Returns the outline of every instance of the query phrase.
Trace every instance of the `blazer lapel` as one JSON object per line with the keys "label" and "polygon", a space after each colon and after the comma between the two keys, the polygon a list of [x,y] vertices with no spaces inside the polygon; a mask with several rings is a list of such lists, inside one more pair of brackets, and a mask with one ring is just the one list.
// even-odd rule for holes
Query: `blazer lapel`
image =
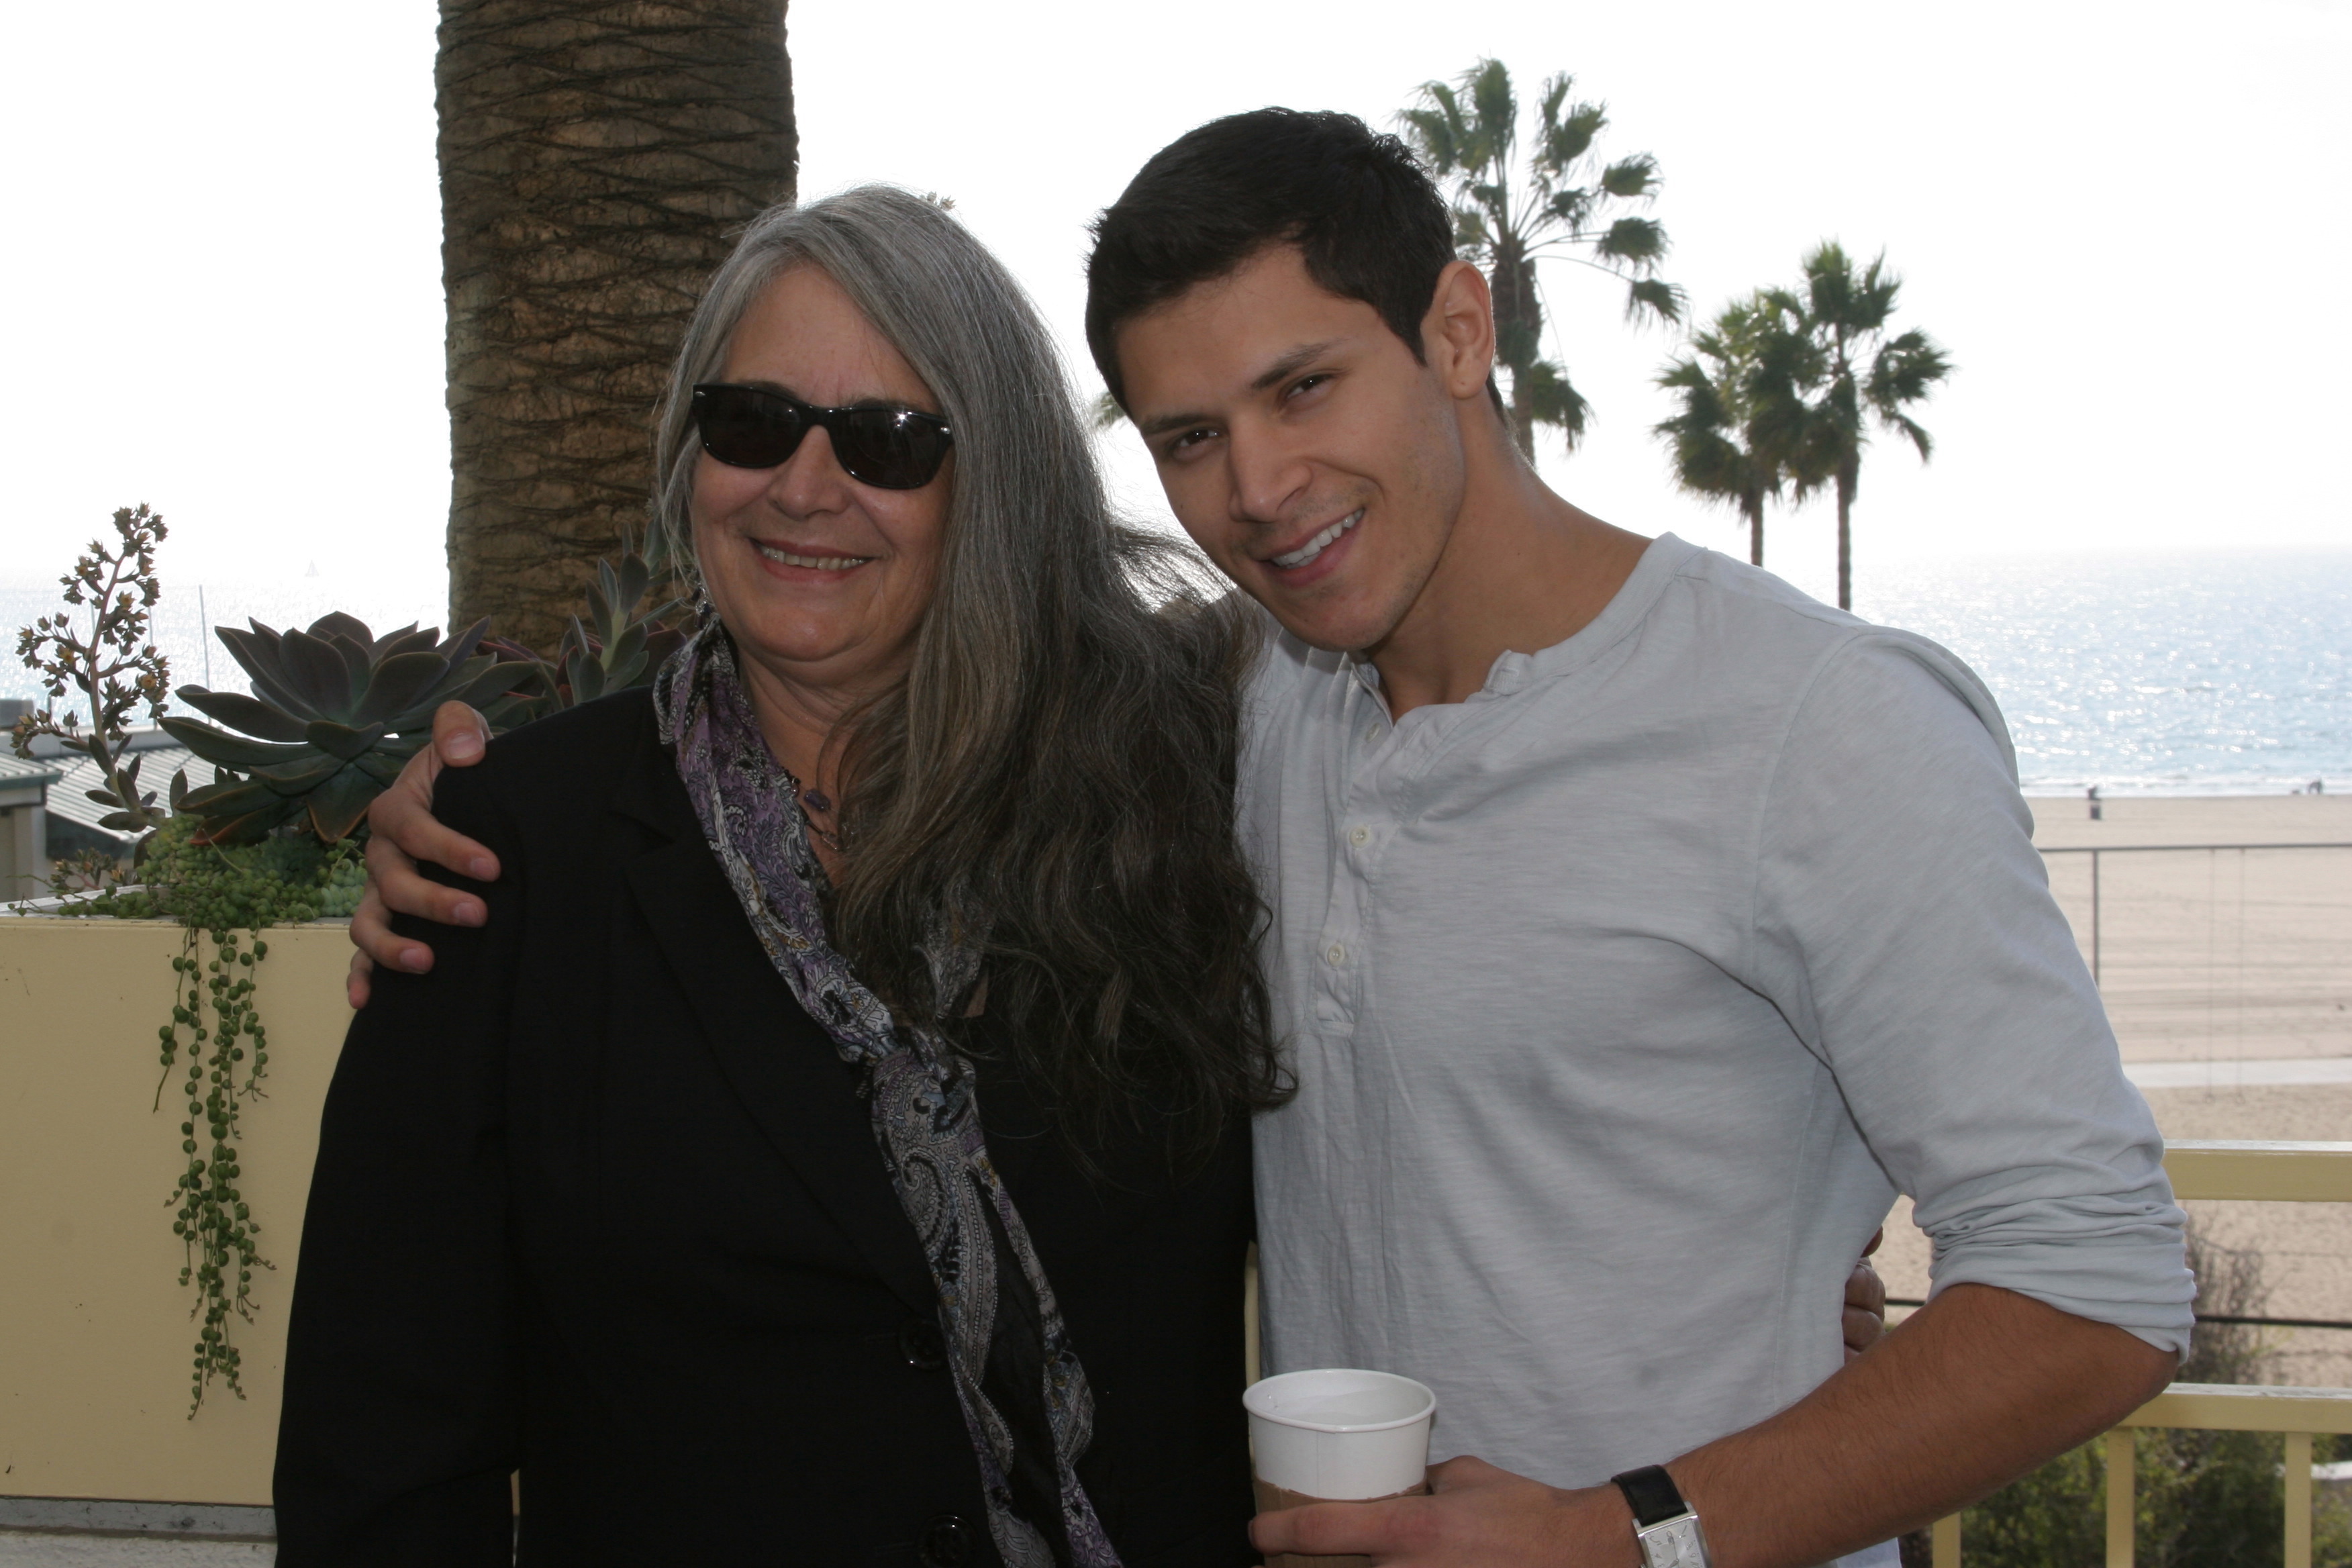
{"label": "blazer lapel", "polygon": [[626,876],[661,952],[679,981],[715,1058],[765,1137],[854,1241],[887,1286],[927,1322],[937,1310],[937,1291],[912,1226],[891,1187],[864,1102],[854,1094],[854,1079],[829,1038],[806,1015],[761,948],[706,842],[675,770],[657,748],[648,748],[615,804],[668,840],[635,857]]}

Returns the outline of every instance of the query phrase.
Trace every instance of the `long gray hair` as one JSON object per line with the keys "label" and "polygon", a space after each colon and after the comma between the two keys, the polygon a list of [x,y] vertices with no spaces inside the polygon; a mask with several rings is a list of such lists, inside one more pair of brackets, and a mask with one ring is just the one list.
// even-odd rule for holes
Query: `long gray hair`
{"label": "long gray hair", "polygon": [[1280,1102],[1282,1089],[1255,950],[1264,911],[1232,832],[1238,680],[1253,646],[1253,620],[1184,595],[1189,561],[1178,544],[1115,521],[1054,341],[1011,274],[939,204],[888,186],[866,186],[755,219],[701,300],[677,359],[659,425],[656,525],[688,550],[696,447],[689,389],[719,375],[732,332],[761,289],[793,266],[821,267],[923,379],[955,433],[952,490],[937,584],[906,679],[853,710],[828,742],[841,749],[844,868],[832,906],[833,936],[870,989],[908,1017],[936,1013],[923,944],[943,920],[964,932],[985,931],[986,1012],[1083,1159],[1129,1131],[1163,1131],[1181,1164],[1205,1157],[1235,1115]]}

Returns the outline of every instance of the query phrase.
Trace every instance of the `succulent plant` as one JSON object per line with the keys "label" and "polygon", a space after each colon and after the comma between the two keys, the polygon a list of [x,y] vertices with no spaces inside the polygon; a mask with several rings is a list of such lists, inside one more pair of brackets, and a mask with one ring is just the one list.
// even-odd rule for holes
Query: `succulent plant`
{"label": "succulent plant", "polygon": [[680,605],[674,598],[641,614],[638,609],[653,582],[653,570],[640,554],[630,549],[618,563],[600,559],[595,581],[587,587],[589,622],[572,617],[552,663],[559,704],[569,707],[651,681],[656,671],[684,641],[686,633],[662,620]]}
{"label": "succulent plant", "polygon": [[682,606],[675,597],[649,609],[639,609],[657,574],[632,542],[618,561],[599,560],[594,581],[586,589],[588,617],[572,616],[554,656],[547,658],[506,638],[487,637],[481,647],[502,659],[534,663],[541,679],[539,691],[522,691],[531,718],[574,706],[629,688],[648,684],[664,661],[686,640],[687,631],[665,619]]}
{"label": "succulent plant", "polygon": [[252,696],[184,685],[174,695],[231,731],[182,718],[162,718],[163,728],[216,769],[215,783],[189,792],[174,804],[205,818],[205,837],[215,842],[246,842],[300,818],[322,844],[350,837],[371,802],[429,738],[434,710],[444,700],[459,700],[483,710],[495,731],[527,714],[531,704],[519,689],[539,678],[539,666],[478,651],[488,622],[443,642],[438,628],[406,627],[379,638],[357,618],[338,612],[318,619],[307,630],[219,627],[216,634],[251,679]]}

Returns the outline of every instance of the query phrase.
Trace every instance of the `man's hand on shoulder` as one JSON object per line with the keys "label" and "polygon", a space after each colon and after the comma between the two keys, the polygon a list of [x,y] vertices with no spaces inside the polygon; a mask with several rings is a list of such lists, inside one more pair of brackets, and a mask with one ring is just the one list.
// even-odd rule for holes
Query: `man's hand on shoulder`
{"label": "man's hand on shoulder", "polygon": [[1250,1528],[1253,1542],[1261,1552],[1318,1554],[1370,1553],[1382,1568],[1636,1568],[1640,1562],[1630,1510],[1614,1486],[1570,1490],[1552,1488],[1468,1456],[1432,1468],[1432,1495],[1379,1502],[1325,1504],[1259,1515]]}
{"label": "man's hand on shoulder", "polygon": [[371,834],[365,851],[368,872],[366,889],[352,921],[351,937],[356,949],[347,980],[347,997],[355,1009],[367,1005],[375,963],[418,974],[431,969],[434,955],[428,945],[393,933],[389,922],[392,912],[407,913],[445,924],[479,926],[488,916],[479,898],[426,879],[416,868],[418,860],[433,863],[478,881],[493,881],[499,875],[498,858],[485,847],[442,826],[432,815],[435,784],[443,766],[468,767],[482,760],[489,738],[487,721],[470,706],[451,700],[436,710],[433,742],[412,757],[394,784],[378,795],[369,809]]}
{"label": "man's hand on shoulder", "polygon": [[1842,1333],[1848,1363],[1873,1347],[1885,1335],[1886,1301],[1885,1283],[1868,1259],[1881,1247],[1885,1235],[1883,1226],[1870,1240],[1846,1282],[1842,1312]]}

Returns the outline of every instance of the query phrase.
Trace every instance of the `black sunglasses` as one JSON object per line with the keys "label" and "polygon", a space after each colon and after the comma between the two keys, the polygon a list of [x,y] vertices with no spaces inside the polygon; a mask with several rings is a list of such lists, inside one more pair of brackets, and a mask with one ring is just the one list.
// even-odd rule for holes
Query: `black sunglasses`
{"label": "black sunglasses", "polygon": [[827,430],[836,459],[851,479],[879,489],[919,489],[934,479],[952,444],[948,421],[919,411],[885,407],[821,407],[772,389],[708,383],[692,388],[692,408],[702,447],[720,462],[745,468],[772,468],[790,459],[811,426]]}

